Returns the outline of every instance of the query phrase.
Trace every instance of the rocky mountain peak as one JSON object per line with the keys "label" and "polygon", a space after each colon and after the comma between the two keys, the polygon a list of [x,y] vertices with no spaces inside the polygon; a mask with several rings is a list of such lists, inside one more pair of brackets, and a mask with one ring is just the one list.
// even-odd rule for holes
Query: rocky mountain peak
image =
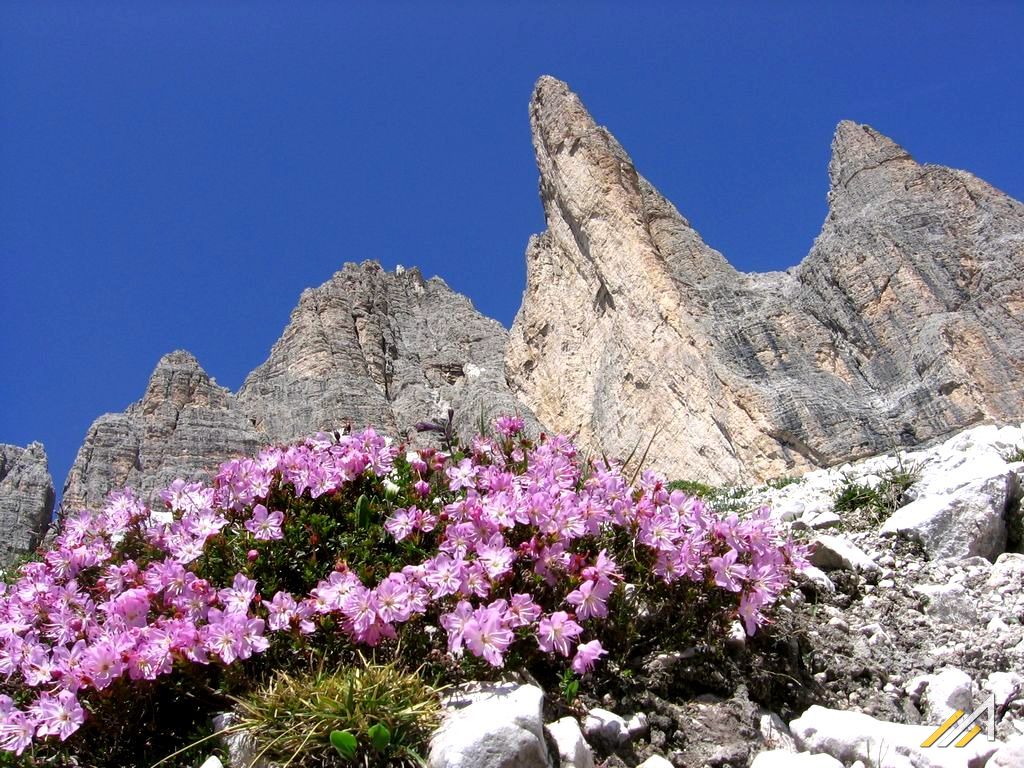
{"label": "rocky mountain peak", "polygon": [[214,383],[195,357],[190,352],[183,350],[176,350],[161,357],[148,381],[145,393],[139,406],[145,412],[166,405],[179,410],[198,400],[202,402],[222,402],[228,391]]}
{"label": "rocky mountain peak", "polygon": [[161,357],[150,377],[143,397],[123,412],[103,415],[92,424],[65,481],[62,503],[62,510],[101,506],[109,491],[128,486],[145,495],[168,484],[178,477],[208,478],[220,463],[229,457],[253,453],[262,442],[262,437],[228,390],[215,384],[193,355],[187,351],[177,350]]}
{"label": "rocky mountain peak", "polygon": [[292,440],[317,429],[332,429],[347,423],[357,426],[373,425],[397,436],[413,439],[415,423],[445,416],[451,406],[462,428],[469,428],[481,416],[519,407],[505,384],[503,359],[506,333],[500,324],[479,314],[468,299],[454,292],[439,278],[424,279],[416,268],[386,272],[378,263],[347,264],[321,287],[305,291],[280,340],[275,344],[266,362],[249,374],[237,397],[256,423],[273,441]]}
{"label": "rocky mountain peak", "polygon": [[829,175],[833,193],[848,187],[853,179],[862,173],[881,168],[890,163],[902,163],[914,165],[913,157],[892,140],[866,125],[844,120],[838,124],[833,137],[831,159],[829,165]]}
{"label": "rocky mountain peak", "polygon": [[594,121],[565,83],[544,77],[535,88],[529,110],[548,230],[531,238],[527,251],[527,287],[511,333],[505,365],[514,391],[549,429],[576,434],[589,450],[624,455],[650,440],[649,464],[670,474],[728,483],[794,473],[937,438],[981,421],[1019,418],[1024,408],[1019,382],[1024,375],[1024,282],[1024,206],[966,173],[915,162],[900,146],[868,126],[842,122],[832,143],[830,213],[810,254],[788,273],[740,274],[706,244],[685,218],[641,176],[617,141]]}

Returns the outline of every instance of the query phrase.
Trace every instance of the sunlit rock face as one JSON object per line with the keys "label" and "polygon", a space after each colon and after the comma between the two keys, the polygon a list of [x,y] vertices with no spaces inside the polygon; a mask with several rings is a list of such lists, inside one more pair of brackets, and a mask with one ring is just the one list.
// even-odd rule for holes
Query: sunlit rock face
{"label": "sunlit rock face", "polygon": [[798,472],[941,437],[978,422],[1020,419],[1024,402],[1024,206],[968,173],[915,162],[905,150],[867,126],[841,122],[833,138],[828,217],[811,251],[798,266],[783,273],[743,274],[732,268],[638,172],[617,140],[594,120],[566,83],[545,76],[536,85],[529,109],[547,229],[527,245],[527,287],[506,351],[507,374],[515,392],[550,429],[575,433],[586,448],[622,456],[650,445],[646,464],[674,476],[701,477],[713,482],[741,482]]}

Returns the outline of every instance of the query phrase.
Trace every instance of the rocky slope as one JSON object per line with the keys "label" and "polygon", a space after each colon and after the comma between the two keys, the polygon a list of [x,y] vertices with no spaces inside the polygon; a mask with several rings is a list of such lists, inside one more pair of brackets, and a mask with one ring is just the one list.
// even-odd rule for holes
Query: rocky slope
{"label": "rocky slope", "polygon": [[54,490],[44,449],[40,443],[34,442],[25,448],[0,443],[0,569],[7,567],[20,556],[32,550],[41,540],[48,527],[54,502]]}
{"label": "rocky slope", "polygon": [[809,255],[787,273],[745,274],[735,271],[639,173],[615,138],[595,121],[563,82],[544,76],[535,88],[529,111],[548,230],[532,238],[526,252],[528,275],[523,303],[512,330],[506,360],[513,389],[550,429],[577,433],[588,448],[621,455],[654,436],[648,462],[673,476],[699,476],[714,482],[762,479],[842,462],[902,444],[920,444],[981,421],[1018,418],[1024,410],[1024,206],[966,172],[916,163],[905,151],[867,126],[841,122],[833,139],[828,218]]}
{"label": "rocky slope", "polygon": [[204,477],[230,456],[253,454],[261,444],[290,441],[320,430],[372,426],[398,438],[416,437],[416,422],[447,417],[448,408],[454,409],[456,429],[468,434],[482,417],[518,411],[536,428],[532,415],[515,400],[505,383],[503,358],[507,333],[500,324],[479,314],[468,299],[452,291],[440,278],[424,279],[416,269],[388,273],[372,261],[347,265],[322,286],[304,292],[280,340],[275,344],[267,361],[248,376],[237,395],[214,383],[191,354],[179,350],[160,359],[142,399],[122,413],[102,415],[90,428],[65,484],[62,509],[99,505],[110,490],[129,485],[146,495],[179,477]]}

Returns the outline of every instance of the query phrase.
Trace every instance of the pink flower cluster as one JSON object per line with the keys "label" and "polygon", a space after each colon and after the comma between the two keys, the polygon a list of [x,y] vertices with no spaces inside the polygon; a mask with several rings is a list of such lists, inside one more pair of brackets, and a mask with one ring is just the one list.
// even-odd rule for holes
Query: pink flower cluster
{"label": "pink flower cluster", "polygon": [[[374,645],[415,619],[441,626],[450,654],[468,652],[499,668],[515,642],[533,642],[541,652],[570,657],[573,670],[585,674],[605,652],[595,635],[609,616],[609,600],[625,580],[621,568],[600,544],[606,534],[622,528],[649,554],[656,576],[667,585],[685,578],[734,595],[747,632],[753,634],[803,561],[804,549],[782,538],[765,510],[747,518],[717,517],[698,500],[665,489],[664,480],[646,472],[637,488],[630,488],[617,466],[603,463],[581,466],[571,441],[556,435],[533,447],[512,444],[522,421],[506,416],[495,425],[505,447],[484,437],[473,441],[471,456],[446,463],[444,453],[401,453],[372,430],[336,439],[322,434],[289,448],[267,448],[255,458],[225,462],[211,487],[177,481],[160,494],[166,509],[150,509],[129,491],[112,494],[102,512],[82,512],[68,519],[44,561],[24,565],[15,583],[0,586],[0,678],[21,702],[0,694],[0,748],[19,754],[38,738],[68,738],[85,720],[79,697],[121,679],[152,679],[171,672],[175,663],[231,664],[267,649],[272,632],[311,634],[328,614],[355,643]],[[282,538],[288,511],[267,508],[271,488],[292,486],[295,496],[331,494],[358,479],[375,479],[384,490],[398,478],[398,464],[410,479],[417,505],[390,509],[383,524],[395,541],[431,534],[437,552],[368,586],[342,566],[302,596],[278,591],[269,601],[259,598],[259,585],[245,573],[236,574],[231,585],[214,585],[196,575],[209,538],[226,534],[271,543]],[[124,541],[146,541],[157,555],[136,561],[121,552]],[[533,595],[527,585],[543,583],[544,589]]]}

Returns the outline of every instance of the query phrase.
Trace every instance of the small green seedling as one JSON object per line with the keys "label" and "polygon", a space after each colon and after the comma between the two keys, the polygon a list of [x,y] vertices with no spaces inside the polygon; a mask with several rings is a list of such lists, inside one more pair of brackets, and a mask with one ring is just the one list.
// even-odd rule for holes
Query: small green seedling
{"label": "small green seedling", "polygon": [[355,757],[357,746],[357,741],[355,736],[348,730],[333,730],[330,734],[330,741],[341,757],[346,760],[350,760]]}
{"label": "small green seedling", "polygon": [[389,745],[391,741],[391,734],[389,729],[384,724],[378,723],[369,728],[368,732],[373,748],[378,752],[383,752]]}

